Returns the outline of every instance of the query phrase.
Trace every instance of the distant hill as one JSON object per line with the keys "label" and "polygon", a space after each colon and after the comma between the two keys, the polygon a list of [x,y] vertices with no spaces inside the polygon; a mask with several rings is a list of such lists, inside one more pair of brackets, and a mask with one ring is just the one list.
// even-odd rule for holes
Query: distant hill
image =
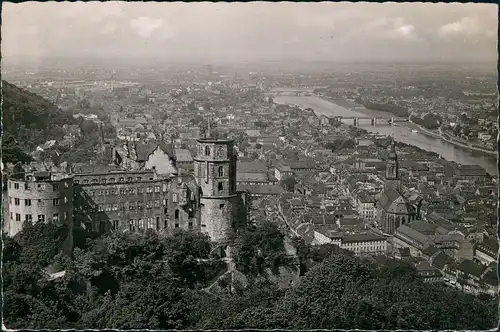
{"label": "distant hill", "polygon": [[25,157],[20,152],[28,153],[34,150],[37,146],[42,144],[51,139],[59,140],[63,138],[64,134],[62,127],[65,124],[77,124],[77,122],[70,113],[62,111],[50,101],[7,82],[2,79],[2,91],[3,103],[2,107],[3,121],[2,153],[4,162],[11,162],[24,161]]}

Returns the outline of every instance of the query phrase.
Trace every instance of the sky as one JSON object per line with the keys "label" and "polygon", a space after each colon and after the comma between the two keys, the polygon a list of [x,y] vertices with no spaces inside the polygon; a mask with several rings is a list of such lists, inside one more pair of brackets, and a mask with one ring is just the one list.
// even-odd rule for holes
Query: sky
{"label": "sky", "polygon": [[17,4],[4,2],[2,13],[2,56],[41,59],[64,57],[122,59],[152,59],[168,61],[201,61],[205,63],[217,63],[227,61],[395,61],[478,61],[495,62],[497,58],[498,8],[493,4],[372,3],[273,3],[261,2],[239,3],[177,3],[67,2],[26,2]]}

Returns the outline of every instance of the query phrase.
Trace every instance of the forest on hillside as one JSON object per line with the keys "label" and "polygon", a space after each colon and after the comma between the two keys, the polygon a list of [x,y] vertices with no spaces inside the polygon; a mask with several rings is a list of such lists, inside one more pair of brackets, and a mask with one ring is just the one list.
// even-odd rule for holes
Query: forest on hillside
{"label": "forest on hillside", "polygon": [[[263,271],[276,265],[289,264],[283,246],[283,235],[274,224],[266,223],[240,230],[233,240],[238,253],[237,266],[248,278],[248,286],[237,283],[233,292],[229,291],[227,280],[219,278],[225,266],[211,254],[211,246],[207,237],[199,233],[177,232],[168,237],[149,232],[142,234],[112,234],[100,237],[77,228],[74,231],[75,249],[71,258],[58,253],[68,233],[64,226],[37,223],[26,227],[15,239],[4,238],[3,249],[4,325],[12,329],[79,329],[91,328],[136,329],[240,329],[244,328],[275,329],[489,329],[497,324],[498,302],[493,298],[468,295],[442,285],[425,284],[419,279],[413,267],[402,262],[390,260],[383,265],[375,265],[333,245],[310,246],[298,239],[294,239],[301,267],[301,275],[298,282],[286,289],[282,289],[265,277]],[[51,280],[42,272],[48,265],[66,270],[64,277]],[[205,288],[215,282],[219,283],[218,291],[207,292]]]}
{"label": "forest on hillside", "polygon": [[27,91],[5,81],[2,81],[3,109],[3,130],[14,137],[22,149],[33,149],[51,139],[60,139],[64,136],[63,125],[77,124],[71,113],[65,112],[60,109],[50,101],[36,94]]}
{"label": "forest on hillside", "polygon": [[2,143],[2,158],[3,162],[27,162],[32,159],[28,154],[38,146],[52,139],[59,140],[64,136],[63,125],[78,124],[70,113],[62,111],[50,101],[7,82],[2,79],[2,96],[3,100],[2,107],[3,132]]}
{"label": "forest on hillside", "polygon": [[[99,143],[100,127],[94,122],[82,118],[74,119],[73,113],[86,113],[95,111],[86,100],[81,101],[78,105],[65,112],[48,100],[28,91],[2,80],[3,112],[2,159],[4,163],[15,163],[19,162],[26,163],[33,160],[30,154],[38,146],[49,140],[55,140],[59,142],[65,135],[63,125],[78,125],[81,135],[71,148],[57,144],[51,149],[45,151],[43,157],[51,159],[57,165],[64,161],[73,162],[87,162],[96,156],[96,148]],[[103,133],[105,138],[116,138],[116,130],[109,122],[109,118],[105,115],[104,110],[100,110],[100,118],[104,120]]]}

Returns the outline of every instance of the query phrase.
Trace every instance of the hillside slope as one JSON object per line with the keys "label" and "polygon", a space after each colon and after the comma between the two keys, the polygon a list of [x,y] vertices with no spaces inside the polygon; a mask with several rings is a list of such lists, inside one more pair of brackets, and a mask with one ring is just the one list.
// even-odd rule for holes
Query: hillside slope
{"label": "hillside slope", "polygon": [[23,161],[24,156],[20,154],[21,152],[28,153],[32,151],[38,146],[51,139],[60,140],[64,135],[62,127],[65,124],[76,124],[77,122],[70,113],[64,112],[51,102],[33,93],[27,91],[5,81],[2,81],[2,94],[3,102],[2,106],[3,126],[2,149],[4,162],[15,162],[19,160]]}

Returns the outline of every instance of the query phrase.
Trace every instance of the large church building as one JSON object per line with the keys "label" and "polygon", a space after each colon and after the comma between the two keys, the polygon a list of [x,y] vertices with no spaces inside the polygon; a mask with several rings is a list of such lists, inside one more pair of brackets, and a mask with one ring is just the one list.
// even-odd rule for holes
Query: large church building
{"label": "large church building", "polygon": [[417,218],[416,208],[405,199],[401,192],[401,183],[399,171],[399,164],[394,141],[392,141],[390,154],[386,165],[385,184],[384,191],[379,195],[377,203],[379,221],[383,231],[388,234],[393,234],[399,226],[409,223]]}

